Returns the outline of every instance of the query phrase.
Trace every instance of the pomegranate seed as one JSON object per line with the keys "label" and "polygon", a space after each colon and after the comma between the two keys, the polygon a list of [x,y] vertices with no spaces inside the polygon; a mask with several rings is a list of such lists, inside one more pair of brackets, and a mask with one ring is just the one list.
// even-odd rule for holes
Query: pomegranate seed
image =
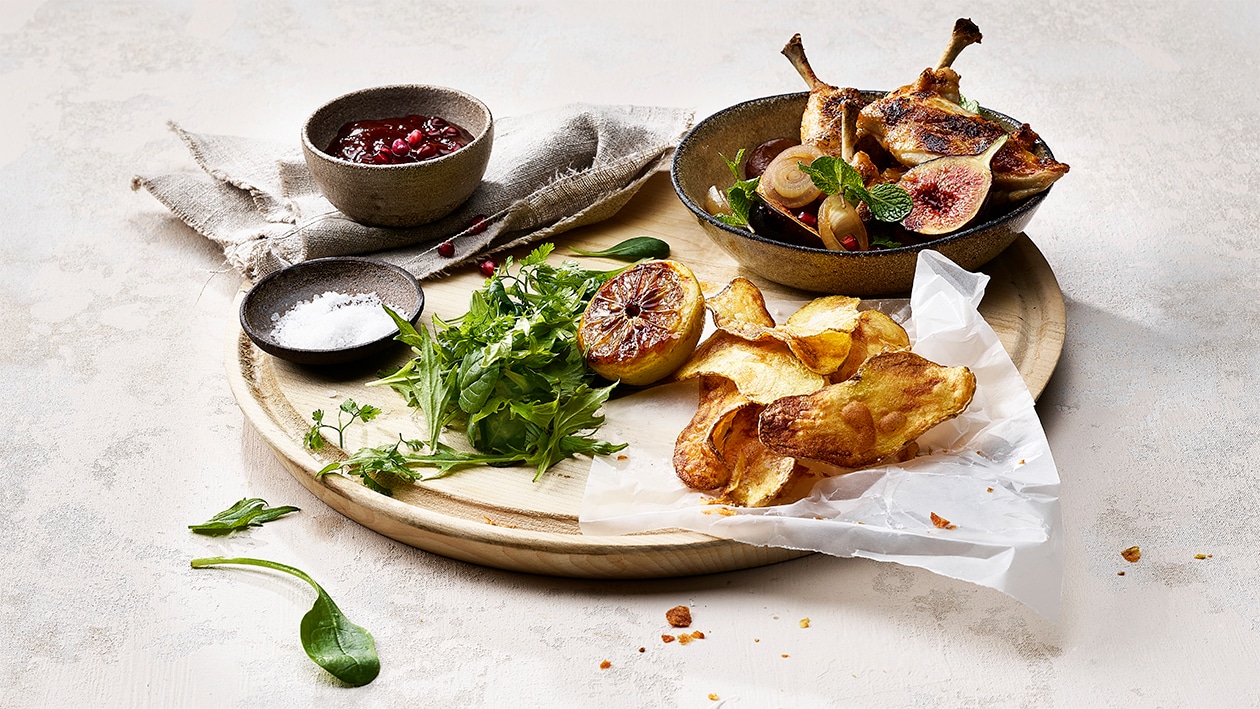
{"label": "pomegranate seed", "polygon": [[433,128],[441,130],[445,128],[449,125],[444,119],[438,116],[433,116],[435,117],[430,118],[428,124]]}
{"label": "pomegranate seed", "polygon": [[496,266],[494,259],[486,259],[479,264],[479,269],[481,273],[487,277],[493,276]]}
{"label": "pomegranate seed", "polygon": [[459,136],[459,130],[453,126],[447,126],[442,130],[442,134],[449,137]]}
{"label": "pomegranate seed", "polygon": [[853,235],[846,235],[841,241],[842,246],[849,251],[854,251],[858,250],[858,243],[856,239]]}
{"label": "pomegranate seed", "polygon": [[817,221],[816,216],[807,211],[802,211],[797,214],[797,218],[803,223],[811,227],[816,227]]}
{"label": "pomegranate seed", "polygon": [[442,242],[438,247],[438,252],[442,257],[449,258],[454,255],[454,244],[450,241]]}
{"label": "pomegranate seed", "polygon": [[470,221],[466,231],[471,234],[479,234],[485,231],[488,226],[488,218],[484,215],[475,215]]}
{"label": "pomegranate seed", "polygon": [[425,159],[433,157],[438,153],[438,147],[432,143],[423,143],[417,150],[417,156],[421,159]]}
{"label": "pomegranate seed", "polygon": [[395,139],[391,147],[391,152],[396,156],[403,156],[410,152],[410,146],[406,140],[402,139]]}
{"label": "pomegranate seed", "polygon": [[423,140],[423,133],[418,129],[410,132],[406,137],[406,142],[410,145],[414,147]]}

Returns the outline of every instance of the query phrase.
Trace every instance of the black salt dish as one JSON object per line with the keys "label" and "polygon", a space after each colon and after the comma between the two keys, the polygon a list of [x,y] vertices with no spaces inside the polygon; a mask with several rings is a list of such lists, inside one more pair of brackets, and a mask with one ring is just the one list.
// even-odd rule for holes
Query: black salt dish
{"label": "black salt dish", "polygon": [[247,292],[241,303],[239,314],[241,326],[252,342],[264,351],[278,358],[303,365],[330,365],[347,363],[379,354],[396,344],[393,339],[398,333],[396,326],[390,333],[373,340],[342,348],[324,349],[301,349],[282,345],[273,338],[273,314],[285,314],[298,303],[330,291],[349,295],[375,293],[383,302],[399,307],[398,314],[414,324],[423,311],[424,295],[419,282],[407,271],[391,264],[364,257],[329,257],[302,262],[265,276]]}

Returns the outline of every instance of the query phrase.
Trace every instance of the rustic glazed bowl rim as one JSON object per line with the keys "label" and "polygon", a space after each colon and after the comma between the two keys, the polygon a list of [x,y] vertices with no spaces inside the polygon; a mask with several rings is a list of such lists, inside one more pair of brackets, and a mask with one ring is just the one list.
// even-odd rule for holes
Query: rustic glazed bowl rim
{"label": "rustic glazed bowl rim", "polygon": [[425,303],[424,289],[413,274],[398,266],[376,259],[358,256],[334,256],[303,261],[275,271],[263,277],[248,290],[241,301],[238,313],[241,326],[249,338],[260,347],[264,347],[271,351],[281,351],[307,356],[342,354],[360,350],[369,350],[385,341],[393,339],[400,333],[396,325],[392,332],[372,340],[338,348],[301,348],[280,344],[266,332],[261,332],[251,324],[247,314],[250,310],[254,299],[279,278],[292,276],[295,270],[319,269],[338,264],[348,264],[363,272],[375,270],[388,271],[401,277],[409,289],[414,290],[416,301],[414,308],[399,314],[409,322],[414,322],[423,311]]}
{"label": "rustic glazed bowl rim", "polygon": [[[771,246],[809,253],[825,254],[832,257],[853,259],[878,258],[885,255],[915,252],[927,248],[935,249],[941,245],[962,239],[1015,219],[1040,205],[1053,187],[1025,199],[1005,213],[953,233],[922,243],[869,251],[834,251],[823,248],[804,246],[771,239],[727,224],[715,218],[689,198],[683,189],[679,177],[679,164],[699,132],[711,122],[732,111],[760,103],[802,99],[808,97],[809,92],[794,92],[757,98],[735,104],[715,112],[698,123],[683,137],[675,151],[671,166],[671,181],[678,197],[695,215],[715,227],[734,235]],[[980,113],[999,119],[1008,126],[1017,126],[1021,123],[1010,116],[981,106]],[[1043,149],[1047,157],[1054,157],[1048,145],[1039,138],[1036,145]],[[858,90],[865,96],[885,96],[887,91]]]}
{"label": "rustic glazed bowl rim", "polygon": [[[478,98],[461,90],[439,85],[425,84],[390,84],[359,89],[333,98],[321,105],[309,114],[302,127],[302,140],[305,147],[321,158],[348,167],[382,171],[416,169],[442,163],[458,157],[491,134],[494,122],[493,115],[488,106]],[[417,162],[393,164],[357,163],[328,153],[325,149],[314,144],[310,136],[311,124],[321,113],[335,105],[368,94],[402,90],[451,94],[469,103],[485,114],[485,124],[469,143],[459,150],[437,157]]]}

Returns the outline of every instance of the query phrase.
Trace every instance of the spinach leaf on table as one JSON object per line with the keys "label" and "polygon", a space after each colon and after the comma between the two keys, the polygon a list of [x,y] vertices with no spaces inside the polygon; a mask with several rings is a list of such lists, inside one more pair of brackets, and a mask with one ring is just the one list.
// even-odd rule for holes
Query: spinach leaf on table
{"label": "spinach leaf on table", "polygon": [[294,567],[273,561],[251,558],[208,557],[191,560],[192,568],[204,568],[223,564],[250,565],[282,571],[305,581],[317,591],[317,597],[313,606],[301,619],[300,636],[304,650],[314,662],[345,683],[352,686],[367,685],[379,675],[380,661],[375,649],[374,639],[370,632],[350,621],[320,585],[304,572]]}

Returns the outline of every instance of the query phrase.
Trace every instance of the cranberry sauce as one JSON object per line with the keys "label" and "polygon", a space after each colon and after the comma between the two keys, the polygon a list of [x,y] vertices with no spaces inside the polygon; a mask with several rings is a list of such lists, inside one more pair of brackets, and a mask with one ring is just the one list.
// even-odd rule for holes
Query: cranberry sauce
{"label": "cranberry sauce", "polygon": [[438,116],[430,117],[412,114],[402,117],[351,122],[344,125],[325,151],[335,157],[363,164],[398,164],[418,162],[449,154],[467,145],[474,137],[461,127]]}

